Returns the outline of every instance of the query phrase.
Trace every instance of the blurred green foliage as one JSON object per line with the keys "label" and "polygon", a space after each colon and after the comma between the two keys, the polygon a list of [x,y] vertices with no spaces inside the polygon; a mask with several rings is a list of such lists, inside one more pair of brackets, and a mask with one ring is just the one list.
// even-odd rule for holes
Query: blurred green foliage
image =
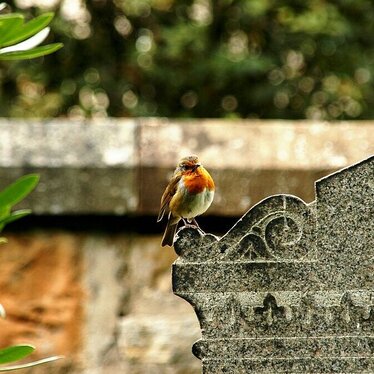
{"label": "blurred green foliage", "polygon": [[20,0],[10,3],[13,11],[19,11],[32,17],[50,10],[57,14],[52,24],[53,34],[49,39],[63,42],[65,47],[47,58],[0,65],[0,116],[51,117],[58,116],[81,117],[137,116],[259,118],[366,119],[374,116],[374,93],[373,86],[374,64],[374,3],[369,0],[196,0],[192,1],[154,0],[80,0]]}

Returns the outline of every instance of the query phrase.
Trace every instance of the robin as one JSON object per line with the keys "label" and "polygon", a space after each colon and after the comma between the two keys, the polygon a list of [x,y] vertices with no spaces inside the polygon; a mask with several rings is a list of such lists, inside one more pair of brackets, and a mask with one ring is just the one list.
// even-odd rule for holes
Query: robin
{"label": "robin", "polygon": [[158,217],[157,222],[161,221],[166,211],[168,211],[168,220],[162,241],[162,246],[172,246],[174,241],[175,234],[178,224],[181,219],[186,223],[185,220],[199,227],[194,218],[204,213],[209,207],[213,200],[215,187],[213,179],[208,172],[200,163],[197,156],[192,155],[181,159],[172,177],[161,198],[161,205]]}

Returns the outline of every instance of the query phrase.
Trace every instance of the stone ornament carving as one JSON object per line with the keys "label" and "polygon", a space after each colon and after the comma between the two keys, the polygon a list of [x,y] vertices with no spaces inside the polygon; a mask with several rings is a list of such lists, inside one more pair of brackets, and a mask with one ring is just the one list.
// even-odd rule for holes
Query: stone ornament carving
{"label": "stone ornament carving", "polygon": [[[274,195],[262,201],[247,212],[223,238],[219,239],[209,235],[202,236],[198,231],[190,228],[184,230],[180,239],[175,244],[175,250],[181,257],[181,261],[253,261],[259,262],[266,261],[278,261],[312,260],[315,253],[313,236],[316,224],[313,205],[308,205],[299,198],[289,195]],[[200,252],[195,250],[196,245],[200,248]],[[187,235],[186,230],[190,231]]]}
{"label": "stone ornament carving", "polygon": [[173,265],[173,292],[185,299],[194,307],[201,326],[202,338],[193,345],[193,353],[201,359],[204,374],[238,373],[374,373],[374,156],[360,162],[316,182],[316,200],[308,204],[296,197],[288,195],[276,195],[263,200],[247,212],[222,239],[210,234],[202,235],[198,230],[188,227],[179,231],[175,249],[179,257]]}

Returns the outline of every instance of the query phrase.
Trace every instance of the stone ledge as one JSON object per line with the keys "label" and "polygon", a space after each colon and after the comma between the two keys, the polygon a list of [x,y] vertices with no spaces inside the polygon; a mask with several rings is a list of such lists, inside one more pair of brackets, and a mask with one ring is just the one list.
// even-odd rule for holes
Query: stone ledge
{"label": "stone ledge", "polygon": [[48,215],[63,214],[123,214],[156,215],[159,207],[159,199],[177,161],[181,156],[192,153],[198,154],[215,179],[217,187],[216,197],[209,214],[236,216],[242,215],[250,206],[267,196],[279,193],[295,194],[306,201],[314,200],[313,184],[315,180],[331,172],[374,154],[374,122],[323,123],[304,121],[270,121],[248,120],[239,121],[217,120],[190,120],[140,119],[112,119],[78,122],[64,119],[45,121],[0,119],[0,187],[5,186],[21,175],[31,172],[40,172],[41,181],[37,189],[24,204],[32,208],[35,213]]}

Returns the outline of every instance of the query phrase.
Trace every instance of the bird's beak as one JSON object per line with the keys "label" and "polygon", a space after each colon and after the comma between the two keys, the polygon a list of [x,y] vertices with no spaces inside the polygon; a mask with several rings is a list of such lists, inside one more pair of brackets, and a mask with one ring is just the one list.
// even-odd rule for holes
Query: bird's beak
{"label": "bird's beak", "polygon": [[197,170],[198,168],[199,166],[200,168],[201,164],[196,164],[193,169],[193,171]]}

